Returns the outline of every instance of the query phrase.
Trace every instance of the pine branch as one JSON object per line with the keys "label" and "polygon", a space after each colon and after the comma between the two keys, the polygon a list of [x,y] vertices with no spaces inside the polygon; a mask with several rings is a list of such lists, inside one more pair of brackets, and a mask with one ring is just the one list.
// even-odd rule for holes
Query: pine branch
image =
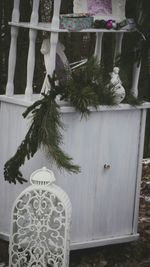
{"label": "pine branch", "polygon": [[80,171],[79,166],[75,165],[73,165],[72,160],[71,156],[70,158],[66,153],[64,153],[60,147],[62,143],[62,139],[63,139],[61,134],[60,129],[64,129],[60,119],[60,114],[58,105],[52,100],[50,100],[46,109],[44,118],[42,119],[41,124],[41,125],[38,130],[38,136],[39,146],[43,146],[45,149],[47,153],[57,165],[60,169],[63,168],[70,172],[77,173]]}
{"label": "pine branch", "polygon": [[78,69],[75,69],[72,74],[72,77],[70,74],[67,69],[65,74],[68,78],[67,83],[66,81],[64,86],[63,84],[60,86],[64,87],[65,95],[66,100],[70,102],[75,108],[76,110],[80,112],[82,116],[86,116],[89,115],[90,111],[89,107],[92,106],[96,108],[99,104],[106,105],[104,104],[114,105],[114,93],[107,89],[106,86],[107,82],[103,77],[103,67],[97,61],[93,56],[91,59],[87,61],[86,65],[84,65]]}
{"label": "pine branch", "polygon": [[63,127],[60,119],[60,115],[59,108],[55,101],[55,98],[57,94],[56,89],[53,83],[50,84],[54,87],[49,91],[48,95],[43,95],[43,99],[39,100],[29,107],[27,109],[23,114],[24,118],[25,117],[30,114],[32,114],[32,120],[31,125],[25,137],[14,156],[5,163],[4,170],[4,174],[5,180],[9,181],[9,183],[14,183],[15,185],[17,181],[21,183],[28,181],[23,177],[20,168],[25,162],[26,158],[28,159],[32,158],[39,148],[42,147],[46,148],[47,154],[52,158],[59,168],[64,168],[70,172],[77,173],[80,171],[79,166],[72,164],[72,158],[62,151],[60,147],[62,143],[62,136],[60,131]]}

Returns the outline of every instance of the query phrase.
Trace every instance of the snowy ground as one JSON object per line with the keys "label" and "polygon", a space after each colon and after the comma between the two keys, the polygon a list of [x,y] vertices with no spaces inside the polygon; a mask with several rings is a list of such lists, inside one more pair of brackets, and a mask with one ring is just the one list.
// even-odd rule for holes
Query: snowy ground
{"label": "snowy ground", "polygon": [[[150,163],[145,162],[147,163],[143,165],[143,175],[141,189],[140,212],[139,223],[139,227],[140,239],[136,242],[125,244],[109,246],[85,250],[71,252],[70,259],[70,267],[150,267]],[[0,267],[8,266],[8,243],[0,240]]]}

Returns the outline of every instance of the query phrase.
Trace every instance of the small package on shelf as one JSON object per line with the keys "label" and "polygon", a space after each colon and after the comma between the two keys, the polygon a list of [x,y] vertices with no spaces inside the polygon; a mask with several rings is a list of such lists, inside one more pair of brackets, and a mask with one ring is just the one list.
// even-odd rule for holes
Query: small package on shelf
{"label": "small package on shelf", "polygon": [[122,21],[119,23],[117,23],[117,28],[118,30],[122,29],[129,30],[135,30],[136,28],[136,24],[133,18],[129,18],[127,19],[126,19]]}
{"label": "small package on shelf", "polygon": [[83,29],[92,28],[93,26],[93,22],[94,20],[92,16],[86,13],[82,13],[80,14],[70,14],[60,15],[60,28],[62,29],[66,29],[72,31],[78,31]]}

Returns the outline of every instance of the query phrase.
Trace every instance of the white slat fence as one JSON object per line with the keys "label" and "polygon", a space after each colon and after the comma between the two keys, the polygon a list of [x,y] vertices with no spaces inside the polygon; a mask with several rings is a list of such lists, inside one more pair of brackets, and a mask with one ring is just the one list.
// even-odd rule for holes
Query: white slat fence
{"label": "white slat fence", "polygon": [[[25,94],[25,100],[32,100],[33,90],[33,81],[35,65],[35,50],[38,27],[39,17],[38,12],[39,14],[39,6],[40,0],[33,0],[32,14],[31,15],[29,30],[29,45],[27,65],[27,76]],[[6,95],[10,97],[14,95],[14,79],[16,63],[17,49],[17,44],[18,30],[20,25],[19,22],[20,14],[19,10],[20,0],[14,0],[14,6],[12,16],[12,22],[17,23],[17,26],[11,26],[11,41],[9,57],[8,72],[8,80],[6,88]],[[61,4],[61,0],[56,0],[58,1],[54,1],[54,8],[51,26],[52,31],[50,37],[50,49],[49,53],[45,55],[47,64],[45,64],[47,74],[52,75],[55,69],[56,65],[56,53],[59,36],[59,31],[58,33],[59,25],[59,17]],[[132,82],[131,91],[132,95],[136,97],[138,96],[138,87],[141,65],[141,64],[137,65],[137,61],[133,67],[133,78]],[[94,54],[97,58],[100,63],[102,55],[103,38],[105,30],[104,29],[104,33],[101,29],[99,32],[97,29],[96,36],[96,41]],[[116,41],[114,55],[114,64],[117,56],[121,54],[124,32],[120,31],[114,32]],[[44,89],[46,82],[46,78],[43,85],[42,90]],[[37,29],[33,29],[36,25]],[[94,30],[92,28],[91,32]]]}

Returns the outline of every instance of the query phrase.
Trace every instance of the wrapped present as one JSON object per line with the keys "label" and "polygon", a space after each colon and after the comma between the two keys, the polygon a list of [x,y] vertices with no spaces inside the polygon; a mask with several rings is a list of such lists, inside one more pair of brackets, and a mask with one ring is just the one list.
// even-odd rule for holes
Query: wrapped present
{"label": "wrapped present", "polygon": [[93,27],[93,18],[92,16],[88,14],[83,14],[83,13],[81,14],[70,14],[60,15],[60,27],[61,29],[65,29],[73,31],[76,31],[84,29],[91,28]]}

